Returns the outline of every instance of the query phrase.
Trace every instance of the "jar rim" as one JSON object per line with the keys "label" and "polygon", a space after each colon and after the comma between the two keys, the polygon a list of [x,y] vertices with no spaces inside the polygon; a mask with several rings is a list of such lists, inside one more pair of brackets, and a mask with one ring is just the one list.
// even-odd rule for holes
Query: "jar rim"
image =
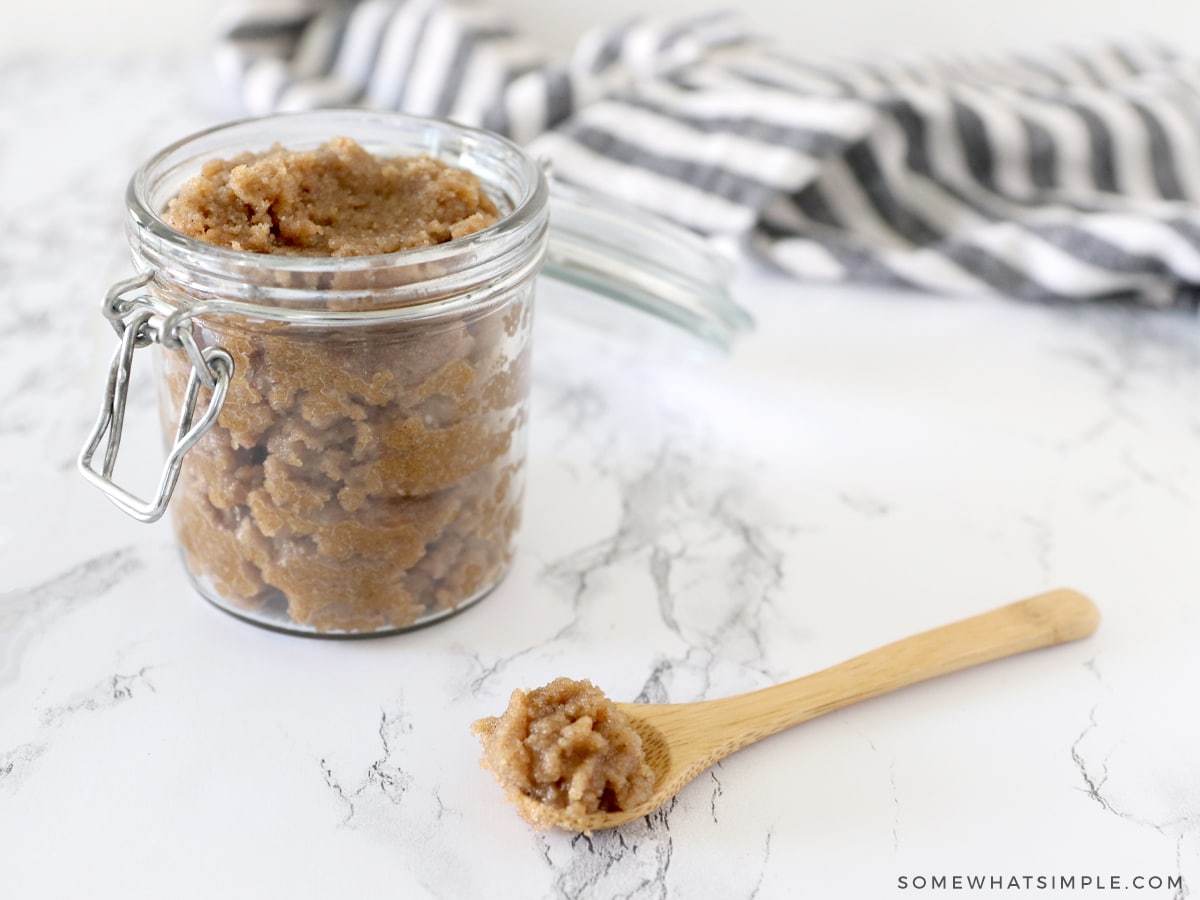
{"label": "jar rim", "polygon": [[[346,109],[274,114],[225,122],[181,137],[152,156],[136,169],[127,186],[126,201],[131,242],[155,271],[173,263],[211,275],[232,288],[247,270],[312,277],[356,273],[368,274],[400,269],[438,271],[442,275],[402,283],[421,286],[421,294],[438,296],[435,282],[471,269],[488,270],[478,263],[507,256],[527,245],[539,250],[546,227],[549,186],[540,165],[521,147],[499,134],[444,119],[384,111]],[[451,162],[478,175],[490,194],[499,187],[478,170],[485,160],[500,161],[517,189],[506,201],[508,208],[497,222],[469,235],[434,245],[386,253],[351,256],[298,256],[255,252],[219,246],[192,237],[170,226],[161,214],[166,202],[156,203],[152,195],[168,175],[181,182],[178,168],[199,162],[247,149],[238,145],[253,137],[293,148],[295,139],[314,146],[343,133],[367,144],[437,156],[449,146],[464,159],[478,163],[477,167]],[[309,306],[300,295],[318,293],[327,298],[327,289],[292,289],[291,302],[268,301],[265,306]],[[249,306],[258,306],[251,297],[238,297]],[[395,136],[395,143],[383,140],[383,136]]]}

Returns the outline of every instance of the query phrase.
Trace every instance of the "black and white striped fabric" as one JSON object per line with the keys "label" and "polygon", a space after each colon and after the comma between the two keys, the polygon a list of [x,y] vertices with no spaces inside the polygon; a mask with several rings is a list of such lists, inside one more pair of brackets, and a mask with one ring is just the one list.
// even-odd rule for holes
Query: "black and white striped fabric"
{"label": "black and white striped fabric", "polygon": [[251,113],[356,105],[448,117],[500,131],[553,160],[556,176],[645,207],[715,239],[749,248],[805,279],[861,281],[955,293],[989,292],[1050,301],[1120,297],[1160,306],[1195,303],[1200,283],[1200,65],[1151,42],[1003,58],[890,59],[871,63],[815,62],[795,58],[748,34],[727,14],[683,22],[634,21],[584,35],[568,62],[552,62],[492,7],[463,0],[244,0],[226,9],[218,55],[219,64]]}

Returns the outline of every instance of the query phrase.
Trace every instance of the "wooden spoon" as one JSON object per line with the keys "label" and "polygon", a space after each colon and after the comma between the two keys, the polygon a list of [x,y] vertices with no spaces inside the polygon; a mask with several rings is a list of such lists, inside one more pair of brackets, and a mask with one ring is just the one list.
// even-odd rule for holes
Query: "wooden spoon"
{"label": "wooden spoon", "polygon": [[766,737],[826,713],[922,681],[1023,652],[1081,639],[1095,632],[1101,615],[1092,601],[1078,592],[1061,588],[894,642],[813,674],[753,692],[716,700],[682,704],[618,704],[642,738],[647,761],[656,776],[653,796],[631,809],[572,816],[523,794],[515,798],[528,820],[569,830],[588,832],[620,825],[655,811],[700,773],[732,753]]}

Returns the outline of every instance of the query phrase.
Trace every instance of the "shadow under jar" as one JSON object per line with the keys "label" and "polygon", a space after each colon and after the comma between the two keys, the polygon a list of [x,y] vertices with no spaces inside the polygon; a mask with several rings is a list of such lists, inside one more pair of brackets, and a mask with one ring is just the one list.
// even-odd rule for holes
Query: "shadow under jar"
{"label": "shadow under jar", "polygon": [[[199,591],[218,607],[260,624],[300,633],[379,634],[427,624],[473,603],[498,584],[510,564],[521,513],[534,280],[545,254],[548,188],[541,169],[521,150],[498,136],[444,122],[387,114],[341,111],[278,116],[227,125],[186,139],[161,152],[135,174],[127,195],[130,243],[140,276],[114,288],[105,310],[123,340],[113,364],[109,401],[80,464],[127,512],[151,522],[169,505],[187,568]],[[428,247],[372,256],[317,257],[268,255],[221,248],[189,237],[166,225],[162,210],[206,161],[282,145],[290,150],[311,150],[334,136],[348,136],[377,157],[427,155],[476,175],[501,216],[496,224],[468,236]],[[172,451],[155,501],[141,502],[110,483],[129,363],[136,346],[162,343],[157,359],[161,419]],[[102,476],[89,465],[104,431],[111,431]]]}

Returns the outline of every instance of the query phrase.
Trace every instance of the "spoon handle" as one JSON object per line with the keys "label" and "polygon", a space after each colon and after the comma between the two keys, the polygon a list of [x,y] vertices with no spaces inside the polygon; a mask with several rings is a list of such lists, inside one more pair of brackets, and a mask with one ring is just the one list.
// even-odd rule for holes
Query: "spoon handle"
{"label": "spoon handle", "polygon": [[1101,613],[1090,599],[1075,591],[1060,588],[891,643],[811,675],[725,700],[712,701],[713,724],[722,734],[710,734],[730,752],[785,729],[837,709],[929,679],[1016,654],[1084,638],[1096,631]]}

